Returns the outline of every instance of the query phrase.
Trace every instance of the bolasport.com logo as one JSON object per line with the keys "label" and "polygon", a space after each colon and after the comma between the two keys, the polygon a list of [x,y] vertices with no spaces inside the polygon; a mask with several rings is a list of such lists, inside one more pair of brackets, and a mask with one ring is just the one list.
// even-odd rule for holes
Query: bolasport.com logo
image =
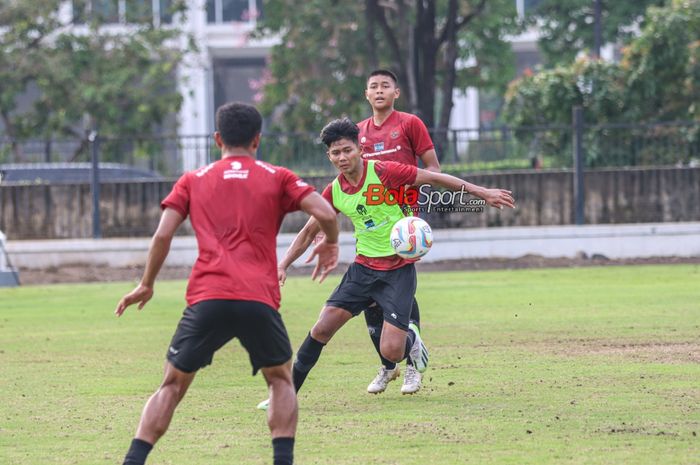
{"label": "bolasport.com logo", "polygon": [[366,198],[366,206],[385,204],[389,205],[412,206],[414,211],[423,212],[451,212],[474,213],[483,213],[486,204],[485,200],[473,198],[463,186],[457,191],[447,190],[443,191],[434,190],[430,184],[425,184],[415,187],[401,187],[397,189],[392,188],[388,189],[381,184],[370,184],[367,189],[362,195]]}

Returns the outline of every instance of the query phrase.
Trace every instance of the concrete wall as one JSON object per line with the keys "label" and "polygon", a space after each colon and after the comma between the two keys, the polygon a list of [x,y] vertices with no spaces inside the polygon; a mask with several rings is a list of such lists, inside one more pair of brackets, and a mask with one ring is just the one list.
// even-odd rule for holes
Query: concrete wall
{"label": "concrete wall", "polygon": [[[434,247],[422,260],[423,262],[475,258],[516,258],[530,254],[548,257],[575,257],[583,253],[589,256],[602,255],[612,259],[660,257],[700,257],[700,222],[687,223],[669,223],[613,225],[561,226],[463,229],[446,229],[434,231]],[[108,266],[126,266],[141,265],[145,263],[150,240],[146,238],[102,239],[11,241],[6,245],[14,266],[23,269],[40,269],[78,263]],[[194,236],[174,238],[166,264],[170,266],[191,266],[197,257],[197,244]],[[355,241],[350,233],[342,233],[340,240],[340,262],[351,263],[355,255]],[[277,257],[282,257],[294,238],[295,234],[280,234],[277,243]],[[297,267],[303,265],[303,257],[296,262]]]}
{"label": "concrete wall", "polygon": [[[586,224],[610,224],[656,222],[700,221],[700,168],[643,168],[590,171],[586,173]],[[430,214],[426,218],[434,228],[476,228],[503,226],[565,225],[573,223],[571,171],[528,171],[464,175],[469,181],[486,186],[508,188],[514,192],[518,205],[515,211],[503,211],[487,208],[484,213]],[[89,184],[41,185],[14,185],[0,183],[0,227],[10,240],[69,238],[88,238],[91,234],[91,198]],[[157,225],[160,213],[159,203],[170,191],[173,181],[154,182],[123,182],[103,183],[101,187],[102,230],[104,237],[137,237],[150,236]],[[296,213],[288,216],[283,225],[283,232],[297,231],[307,219],[303,213]],[[330,177],[306,179],[320,190],[326,185]],[[179,232],[184,235],[192,234],[188,224]],[[344,229],[349,230],[349,223],[343,220]]]}

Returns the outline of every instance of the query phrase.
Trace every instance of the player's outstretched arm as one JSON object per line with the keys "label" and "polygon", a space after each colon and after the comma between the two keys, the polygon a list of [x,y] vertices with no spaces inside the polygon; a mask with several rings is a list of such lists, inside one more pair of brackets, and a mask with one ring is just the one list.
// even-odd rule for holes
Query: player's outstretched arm
{"label": "player's outstretched arm", "polygon": [[139,303],[138,310],[142,309],[146,303],[150,300],[153,294],[153,289],[156,277],[162,266],[169,252],[171,242],[175,232],[184,219],[176,210],[167,207],[162,214],[159,225],[153,236],[149,250],[146,266],[141,280],[137,287],[121,299],[116,307],[115,314],[120,317],[131,304]]}
{"label": "player's outstretched arm", "polygon": [[296,237],[286,252],[284,257],[278,265],[278,277],[282,286],[286,278],[286,269],[305,252],[311,244],[318,233],[323,230],[325,237],[315,248],[307,263],[312,261],[314,257],[318,256],[317,264],[312,275],[312,280],[319,274],[321,282],[337,265],[338,255],[338,226],[335,212],[328,202],[316,192],[304,197],[300,205],[301,209],[312,216]]}
{"label": "player's outstretched arm", "polygon": [[464,187],[465,191],[486,201],[489,206],[500,208],[506,207],[511,208],[515,208],[515,202],[511,191],[503,189],[491,189],[473,184],[449,174],[433,172],[418,168],[416,178],[415,185],[428,184],[438,185],[453,190],[458,190]]}

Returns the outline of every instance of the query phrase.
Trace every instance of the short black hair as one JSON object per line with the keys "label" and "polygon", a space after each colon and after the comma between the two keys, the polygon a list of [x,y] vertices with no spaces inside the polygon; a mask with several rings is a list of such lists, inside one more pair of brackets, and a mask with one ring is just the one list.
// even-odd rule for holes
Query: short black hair
{"label": "short black hair", "polygon": [[368,82],[371,77],[378,76],[386,76],[391,78],[394,82],[397,87],[398,85],[398,79],[395,73],[387,69],[375,69],[368,75],[367,80]]}
{"label": "short black hair", "polygon": [[334,120],[327,124],[322,130],[320,136],[323,143],[328,147],[335,142],[342,139],[348,139],[356,144],[358,143],[359,129],[357,125],[347,117]]}
{"label": "short black hair", "polygon": [[226,147],[245,147],[249,146],[257,134],[260,133],[262,126],[262,119],[261,115],[256,108],[248,104],[237,102],[229,102],[219,107],[216,113],[216,126]]}

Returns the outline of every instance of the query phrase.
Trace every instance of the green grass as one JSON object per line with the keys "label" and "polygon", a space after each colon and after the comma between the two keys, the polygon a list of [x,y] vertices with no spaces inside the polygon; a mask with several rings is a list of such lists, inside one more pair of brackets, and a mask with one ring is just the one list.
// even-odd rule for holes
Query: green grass
{"label": "green grass", "polygon": [[[301,393],[296,455],[298,464],[685,464],[700,462],[700,267],[679,265],[421,274],[418,278],[424,337],[432,355],[423,390],[415,396],[400,396],[398,381],[379,397],[364,392],[378,365],[361,319],[352,320],[327,347]],[[61,285],[0,290],[0,464],[120,464],[135,429],[142,406],[160,381],[165,351],[183,307],[184,282],[159,283],[155,298],[141,313],[131,308],[121,320],[112,316],[113,306],[132,284]],[[267,396],[261,376],[251,377],[247,357],[236,341],[219,351],[212,366],[201,371],[180,407],[169,431],[152,453],[149,464],[270,464],[272,454],[264,415],[254,405]],[[283,315],[295,347],[299,345],[339,277],[319,286],[305,278],[290,278],[284,289]]]}

